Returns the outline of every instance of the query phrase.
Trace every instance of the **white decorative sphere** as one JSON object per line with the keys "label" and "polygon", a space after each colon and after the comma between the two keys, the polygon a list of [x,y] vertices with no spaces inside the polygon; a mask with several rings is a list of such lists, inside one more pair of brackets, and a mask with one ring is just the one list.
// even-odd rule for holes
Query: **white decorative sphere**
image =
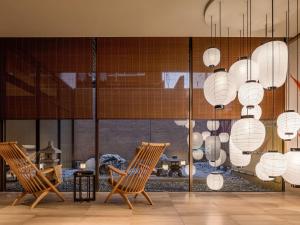
{"label": "white decorative sphere", "polygon": [[[184,171],[182,171],[184,176],[189,176],[189,165],[186,165],[183,170]],[[193,177],[196,173],[196,168],[193,164],[192,171],[192,172]]]}
{"label": "white decorative sphere", "polygon": [[220,54],[220,50],[216,48],[209,48],[207,49],[206,49],[203,55],[203,61],[205,65],[205,66],[209,67],[213,67],[219,64],[220,62],[220,58],[221,58]]}
{"label": "white decorative sphere", "polygon": [[253,118],[242,118],[234,123],[231,130],[231,139],[234,145],[239,149],[244,152],[252,152],[258,149],[263,143],[265,138],[266,132],[264,124],[260,121]]}
{"label": "white decorative sphere", "polygon": [[290,151],[286,153],[285,152],[285,156],[287,161],[287,168],[285,172],[282,176],[284,179],[284,180],[293,185],[300,185],[300,151]]}
{"label": "white decorative sphere", "polygon": [[300,114],[292,110],[290,110],[280,114],[277,119],[277,126],[280,131],[280,133],[282,133],[286,135],[293,135],[293,133],[297,133],[300,127]]}
{"label": "white decorative sphere", "polygon": [[91,158],[89,159],[85,162],[86,166],[86,169],[94,171],[95,169],[95,158]]}
{"label": "white decorative sphere", "polygon": [[253,106],[243,106],[241,113],[242,117],[243,116],[251,115],[255,117],[253,118],[258,120],[260,119],[262,114],[262,110],[260,106],[259,105],[255,105]]}
{"label": "white decorative sphere", "polygon": [[250,164],[251,159],[251,155],[249,154],[243,154],[242,151],[237,148],[232,142],[232,141],[230,137],[229,146],[229,151],[230,161],[232,164],[233,165],[237,167],[244,167]]}
{"label": "white decorative sphere", "polygon": [[[192,149],[197,149],[201,147],[203,143],[203,139],[202,135],[198,132],[193,132],[192,139]],[[189,145],[189,134],[187,138],[187,142]]]}
{"label": "white decorative sphere", "polygon": [[219,136],[210,136],[206,138],[205,145],[205,153],[207,160],[212,161],[216,161],[220,156],[221,144]]}
{"label": "white decorative sphere", "polygon": [[213,131],[215,131],[219,129],[220,123],[218,120],[208,120],[207,122],[207,126],[208,130]]}
{"label": "white decorative sphere", "polygon": [[227,72],[223,69],[218,69],[206,79],[203,86],[205,99],[209,102],[208,103],[216,107],[217,108],[221,108],[228,104],[234,99],[232,95],[236,95],[235,91],[233,92],[232,90],[236,90],[236,88],[234,84],[230,79]]}
{"label": "white decorative sphere", "polygon": [[198,150],[193,150],[192,155],[194,160],[198,161],[202,159],[204,155],[204,152],[200,149],[196,149]]}
{"label": "white decorative sphere", "polygon": [[240,86],[238,93],[238,97],[239,101],[243,106],[252,105],[257,105],[263,100],[264,94],[264,90],[261,84],[254,81],[248,81]]}
{"label": "white decorative sphere", "polygon": [[[195,126],[195,122],[196,121],[192,120],[191,121],[192,128],[196,127]],[[187,120],[186,124],[185,122],[185,127],[189,129],[189,121]]]}
{"label": "white decorative sphere", "polygon": [[222,149],[220,151],[220,157],[215,161],[214,162],[210,161],[209,160],[209,164],[213,167],[217,167],[220,166],[225,163],[227,156],[226,152]]}
{"label": "white decorative sphere", "polygon": [[275,152],[267,152],[263,154],[260,160],[262,167],[265,172],[269,177],[273,177],[280,176],[284,174],[287,168],[287,161],[285,155],[281,154],[283,153]]}
{"label": "white decorative sphere", "polygon": [[219,190],[223,187],[224,181],[222,174],[218,173],[215,173],[213,172],[207,176],[207,185],[211,190],[215,190],[215,191]]}
{"label": "white decorative sphere", "polygon": [[205,141],[207,137],[211,135],[212,134],[208,131],[203,131],[202,133],[203,141]]}
{"label": "white decorative sphere", "polygon": [[[251,80],[253,80],[257,81],[259,78],[259,68],[258,64],[254,61],[246,58],[247,57],[242,57],[241,59],[232,64],[229,70],[229,74],[236,86],[237,90],[241,87],[241,85],[245,83],[250,77],[250,70],[251,72]],[[250,63],[251,65],[251,71],[250,68]]]}
{"label": "white decorative sphere", "polygon": [[252,55],[252,60],[258,64],[260,76],[259,75],[259,80],[263,87],[265,88],[280,87],[285,83],[287,74],[288,64],[288,48],[285,42],[281,41],[271,41],[262,45],[255,49]]}
{"label": "white decorative sphere", "polygon": [[185,126],[188,121],[189,120],[176,120],[174,121],[176,125],[181,126]]}
{"label": "white decorative sphere", "polygon": [[229,134],[226,132],[221,132],[219,135],[221,143],[227,143],[229,140]]}
{"label": "white decorative sphere", "polygon": [[297,135],[297,131],[286,132],[281,130],[282,129],[277,128],[277,133],[280,139],[281,139],[286,141],[294,139]]}
{"label": "white decorative sphere", "polygon": [[275,179],[270,177],[269,177],[265,171],[264,170],[262,166],[262,163],[260,162],[258,163],[257,164],[255,168],[255,171],[256,175],[260,180],[265,181],[272,181]]}

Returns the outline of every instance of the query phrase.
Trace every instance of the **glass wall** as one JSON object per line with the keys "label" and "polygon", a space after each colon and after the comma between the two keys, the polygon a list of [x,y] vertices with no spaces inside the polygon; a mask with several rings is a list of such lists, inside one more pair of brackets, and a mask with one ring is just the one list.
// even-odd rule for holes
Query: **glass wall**
{"label": "glass wall", "polygon": [[[219,191],[280,191],[282,187],[281,179],[277,179],[273,182],[260,182],[255,175],[255,167],[262,153],[266,151],[274,139],[278,149],[283,150],[282,143],[275,133],[275,137],[271,136],[273,120],[284,108],[284,87],[273,92],[266,90],[263,102],[260,105],[263,110],[261,121],[266,125],[267,133],[263,146],[252,155],[249,165],[242,168],[232,164],[231,156],[230,131],[234,122],[241,118],[241,106],[237,99],[221,110],[216,110],[204,99],[203,86],[205,80],[214,71],[204,66],[202,58],[203,53],[210,44],[210,38],[181,38],[53,38],[1,39],[1,56],[5,58],[1,65],[2,102],[4,106],[1,112],[1,117],[6,123],[6,141],[17,141],[29,154],[33,162],[37,162],[39,167],[51,166],[42,162],[39,152],[49,146],[59,153],[51,164],[62,164],[64,182],[58,187],[63,191],[73,191],[73,173],[82,166],[99,174],[99,191],[109,191],[107,166],[111,164],[120,169],[126,169],[141,142],[166,142],[170,144],[151,175],[146,187],[146,191],[188,191],[191,183],[191,191],[209,191],[206,182],[207,175],[215,171],[221,171],[224,178],[224,187]],[[221,42],[222,57],[220,66],[228,69],[240,55],[237,38],[223,38]],[[210,162],[206,152],[206,137],[223,135],[221,144],[222,154],[222,165]],[[7,166],[6,190],[19,191],[20,186]],[[208,121],[218,121],[219,127],[213,132],[209,130]],[[189,146],[189,117],[192,125],[192,142]],[[252,48],[259,45],[263,39],[253,39]],[[189,165],[194,175],[189,180]],[[272,95],[275,94],[276,103],[273,108]],[[99,156],[99,169],[96,162]]]}

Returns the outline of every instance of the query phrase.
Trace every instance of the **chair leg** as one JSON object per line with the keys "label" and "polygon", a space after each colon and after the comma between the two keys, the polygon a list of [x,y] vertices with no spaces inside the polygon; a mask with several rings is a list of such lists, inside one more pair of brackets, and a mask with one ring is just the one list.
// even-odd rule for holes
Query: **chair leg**
{"label": "chair leg", "polygon": [[119,192],[119,193],[125,201],[127,204],[129,208],[129,209],[133,209],[133,207],[127,196],[127,195],[124,194]]}
{"label": "chair leg", "polygon": [[153,203],[151,199],[148,194],[144,191],[141,192],[144,197],[146,198],[150,205],[153,205]]}
{"label": "chair leg", "polygon": [[31,209],[35,208],[38,203],[49,193],[49,191],[45,191],[41,193],[33,203],[31,206]]}
{"label": "chair leg", "polygon": [[136,194],[135,194],[134,198],[137,198],[138,197],[138,193]]}
{"label": "chair leg", "polygon": [[56,195],[62,200],[60,201],[65,201],[64,197],[61,192],[58,191],[56,187],[52,187],[52,191],[56,193]]}
{"label": "chair leg", "polygon": [[104,202],[105,203],[106,203],[110,200],[112,196],[116,191],[118,187],[119,183],[117,183],[117,185],[113,187],[113,189],[112,190],[106,198]]}
{"label": "chair leg", "polygon": [[16,198],[12,204],[12,206],[15,206],[17,204],[26,196],[27,192],[24,192]]}

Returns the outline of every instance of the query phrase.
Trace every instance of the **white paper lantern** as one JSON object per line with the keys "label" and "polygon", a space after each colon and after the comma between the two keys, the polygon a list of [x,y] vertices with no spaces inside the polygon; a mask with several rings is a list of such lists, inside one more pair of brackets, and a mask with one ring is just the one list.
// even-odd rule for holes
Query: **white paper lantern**
{"label": "white paper lantern", "polygon": [[210,161],[209,160],[209,164],[213,167],[218,167],[225,163],[227,156],[226,152],[222,149],[220,151],[220,157],[215,161],[214,162]]}
{"label": "white paper lantern", "polygon": [[221,144],[219,136],[210,136],[206,138],[205,145],[205,153],[207,160],[212,161],[216,161],[220,156]]}
{"label": "white paper lantern", "polygon": [[270,177],[275,177],[280,176],[284,174],[287,168],[287,161],[285,155],[281,154],[283,153],[275,152],[267,152],[263,154],[260,160],[262,167],[266,174]]}
{"label": "white paper lantern", "polygon": [[200,149],[196,149],[198,150],[193,150],[192,155],[194,160],[198,161],[202,159],[204,155],[203,151]]}
{"label": "white paper lantern", "polygon": [[213,131],[215,131],[219,129],[220,123],[218,120],[208,120],[207,122],[207,126],[208,130]]}
{"label": "white paper lantern", "polygon": [[219,135],[221,143],[227,143],[229,140],[229,134],[225,132],[221,132]]}
{"label": "white paper lantern", "polygon": [[[198,132],[193,132],[192,139],[192,149],[197,149],[201,147],[203,143],[203,139],[202,135]],[[187,142],[189,145],[189,134],[187,138]]]}
{"label": "white paper lantern", "polygon": [[220,62],[220,50],[216,48],[210,48],[206,49],[203,55],[203,61],[205,65],[205,66],[209,67],[213,67],[219,64]]}
{"label": "white paper lantern", "polygon": [[[184,176],[189,176],[189,165],[187,165],[183,168],[185,169],[182,171]],[[194,176],[196,173],[196,168],[193,164],[192,169],[192,175]]]}
{"label": "white paper lantern", "polygon": [[265,138],[266,132],[264,124],[260,121],[253,118],[242,118],[234,123],[231,130],[231,138],[234,145],[239,149],[244,152],[252,152],[258,149],[263,143]]}
{"label": "white paper lantern", "polygon": [[239,87],[238,96],[239,101],[243,106],[252,105],[257,105],[263,100],[264,94],[264,90],[261,84],[254,81],[248,81]]}
{"label": "white paper lantern", "polygon": [[211,135],[212,134],[208,131],[203,131],[202,133],[203,141],[205,141],[207,137]]}
{"label": "white paper lantern", "polygon": [[255,117],[254,118],[258,120],[260,119],[262,114],[262,110],[260,106],[258,105],[254,105],[250,106],[243,106],[241,113],[242,117],[243,116],[251,115]]}
{"label": "white paper lantern", "polygon": [[216,190],[214,191],[220,190],[223,186],[224,180],[222,174],[221,174],[217,172],[213,172],[207,176],[207,186],[212,190]]}
{"label": "white paper lantern", "polygon": [[232,142],[230,137],[229,146],[229,151],[230,161],[234,166],[239,167],[244,167],[250,164],[251,158],[251,154],[243,154],[241,150],[239,150]]}
{"label": "white paper lantern", "polygon": [[[252,60],[248,59],[246,58],[248,57],[241,57],[241,59],[236,62],[232,64],[229,70],[229,74],[236,86],[237,90],[241,87],[241,85],[245,83],[250,77],[250,70],[251,72],[251,80],[253,80],[257,81],[259,78],[259,68],[257,63]],[[250,68],[250,63],[251,65],[251,71]]]}
{"label": "white paper lantern", "polygon": [[282,131],[281,129],[277,128],[277,133],[280,139],[281,138],[282,140],[289,141],[293,139],[297,136],[297,131],[289,132]]}
{"label": "white paper lantern", "polygon": [[181,126],[185,126],[188,121],[189,120],[176,120],[174,121],[176,125]]}
{"label": "white paper lantern", "polygon": [[286,43],[282,41],[271,41],[262,45],[255,49],[252,55],[252,60],[258,64],[260,76],[259,75],[259,80],[263,87],[268,89],[274,87],[278,87],[282,86],[285,82],[287,74],[288,64],[288,49]]}
{"label": "white paper lantern", "polygon": [[294,151],[292,150],[286,153],[285,152],[285,156],[287,161],[287,168],[285,172],[282,176],[284,179],[284,180],[293,185],[300,185],[300,151]]}
{"label": "white paper lantern", "polygon": [[232,92],[232,90],[236,90],[235,83],[231,82],[227,72],[223,69],[218,69],[211,75],[206,79],[203,86],[205,99],[209,102],[208,103],[212,105],[216,108],[222,108],[226,105],[230,103],[235,97],[235,95],[233,99],[233,94],[236,95],[236,92]]}
{"label": "white paper lantern", "polygon": [[[280,135],[284,137],[285,135],[293,137],[293,134],[296,133],[296,135],[300,127],[300,115],[296,112],[292,110],[289,110],[285,112],[280,114],[277,119],[277,127],[279,130],[278,136],[279,135]],[[283,137],[282,139],[284,139]]]}
{"label": "white paper lantern", "polygon": [[257,164],[255,168],[255,171],[256,175],[260,180],[265,181],[272,181],[275,179],[270,177],[269,177],[265,171],[264,170],[262,166],[262,163],[260,162],[258,163]]}
{"label": "white paper lantern", "polygon": [[[192,128],[196,127],[195,126],[195,122],[196,121],[192,120],[191,121]],[[185,127],[189,129],[189,121],[187,120],[186,124],[185,122]]]}

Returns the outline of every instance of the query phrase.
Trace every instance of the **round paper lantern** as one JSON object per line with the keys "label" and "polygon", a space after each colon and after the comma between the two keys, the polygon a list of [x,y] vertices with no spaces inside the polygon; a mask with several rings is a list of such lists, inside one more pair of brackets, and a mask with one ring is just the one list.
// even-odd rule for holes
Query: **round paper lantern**
{"label": "round paper lantern", "polygon": [[[191,121],[192,128],[196,127],[195,126],[195,122],[196,121],[192,120]],[[189,129],[189,121],[187,120],[186,124],[185,122],[185,127]]]}
{"label": "round paper lantern", "polygon": [[231,130],[231,139],[234,145],[239,149],[244,152],[252,152],[258,149],[263,143],[265,138],[266,132],[264,124],[260,121],[253,118],[242,118],[234,123]]}
{"label": "round paper lantern", "polygon": [[209,160],[209,164],[213,167],[218,167],[225,163],[227,156],[226,152],[222,149],[220,151],[220,157],[215,161],[214,162],[210,161]]}
{"label": "round paper lantern", "polygon": [[282,134],[289,136],[293,136],[293,135],[295,132],[296,134],[300,127],[300,115],[296,112],[292,110],[288,110],[283,113],[280,114],[277,119],[277,128],[280,130],[279,133]]}
{"label": "round paper lantern", "polygon": [[227,143],[229,140],[229,134],[225,132],[221,132],[219,135],[221,143]]}
{"label": "round paper lantern", "polygon": [[198,150],[193,150],[192,155],[194,160],[198,161],[202,159],[204,155],[203,151],[200,149],[196,149]]}
{"label": "round paper lantern", "polygon": [[208,130],[213,131],[215,131],[219,129],[220,123],[218,120],[208,120],[207,122],[207,126]]}
{"label": "round paper lantern", "polygon": [[221,68],[222,69],[215,70],[215,72],[206,79],[203,86],[205,99],[207,100],[209,104],[213,105],[216,108],[223,108],[223,107],[231,102],[233,98],[232,94],[236,94],[236,92],[232,92],[232,89],[236,90],[236,88],[233,82],[230,82],[230,79],[227,72],[226,73],[225,69]]}
{"label": "round paper lantern", "polygon": [[[201,147],[203,143],[203,139],[202,135],[198,132],[193,132],[192,139],[192,149],[197,149]],[[189,145],[189,134],[187,138],[187,142]]]}
{"label": "round paper lantern", "polygon": [[[258,65],[255,61],[248,59],[246,58],[248,57],[241,57],[239,60],[232,64],[229,70],[229,74],[236,86],[237,90],[241,87],[241,85],[245,83],[250,77],[250,70],[251,72],[251,80],[257,81],[259,77],[259,69]],[[251,65],[251,71],[250,68],[250,63]]]}
{"label": "round paper lantern", "polygon": [[[189,176],[189,165],[187,165],[184,167],[183,174],[185,176]],[[193,164],[192,171],[192,172],[193,177],[196,173],[196,168]]]}
{"label": "round paper lantern", "polygon": [[262,45],[255,49],[252,55],[252,60],[258,64],[259,72],[260,73],[259,80],[263,87],[268,89],[272,88],[276,88],[281,86],[285,83],[287,74],[288,64],[288,48],[285,42],[281,41],[271,41]]}
{"label": "round paper lantern", "polygon": [[207,137],[211,135],[212,134],[208,131],[203,131],[202,133],[203,141],[205,141]]}
{"label": "round paper lantern", "polygon": [[250,105],[257,105],[263,100],[264,92],[263,88],[261,84],[251,80],[252,81],[247,81],[247,82],[240,86],[238,93],[238,98],[240,103],[245,106]]}
{"label": "round paper lantern", "polygon": [[267,175],[262,166],[262,163],[261,162],[257,163],[257,164],[255,168],[255,171],[256,175],[260,180],[265,181],[273,181],[274,179],[275,178],[271,178]]}
{"label": "round paper lantern", "polygon": [[297,151],[292,150],[286,153],[285,152],[285,156],[287,161],[287,168],[283,175],[282,176],[284,179],[286,181],[292,185],[300,185],[300,152],[299,150]]}
{"label": "round paper lantern", "polygon": [[284,174],[287,168],[287,161],[285,155],[282,154],[282,153],[270,151],[263,154],[260,160],[262,167],[266,174],[270,177],[275,177],[280,176]]}
{"label": "round paper lantern", "polygon": [[218,172],[213,172],[207,176],[207,186],[212,190],[216,190],[214,191],[220,190],[223,186],[224,180],[222,174]]}
{"label": "round paper lantern", "polygon": [[216,161],[220,156],[221,144],[219,136],[210,136],[206,138],[205,145],[205,153],[207,160],[212,161]]}
{"label": "round paper lantern", "polygon": [[174,121],[176,125],[181,126],[185,126],[188,121],[189,120],[176,120]]}
{"label": "round paper lantern", "polygon": [[282,140],[289,141],[293,139],[297,136],[297,131],[289,132],[285,132],[278,128],[277,129],[277,133],[280,139],[281,138]]}
{"label": "round paper lantern", "polygon": [[210,48],[206,49],[203,55],[203,61],[205,65],[205,66],[209,67],[213,67],[219,64],[220,62],[220,50],[217,48]]}
{"label": "round paper lantern", "polygon": [[242,151],[237,148],[232,142],[232,141],[230,137],[229,146],[229,151],[230,161],[232,164],[233,165],[237,167],[244,167],[250,164],[251,159],[251,155],[249,154],[243,154]]}
{"label": "round paper lantern", "polygon": [[260,106],[258,105],[253,105],[249,106],[243,106],[241,113],[242,116],[246,116],[251,115],[249,116],[254,116],[255,119],[259,120],[262,114],[262,110]]}

